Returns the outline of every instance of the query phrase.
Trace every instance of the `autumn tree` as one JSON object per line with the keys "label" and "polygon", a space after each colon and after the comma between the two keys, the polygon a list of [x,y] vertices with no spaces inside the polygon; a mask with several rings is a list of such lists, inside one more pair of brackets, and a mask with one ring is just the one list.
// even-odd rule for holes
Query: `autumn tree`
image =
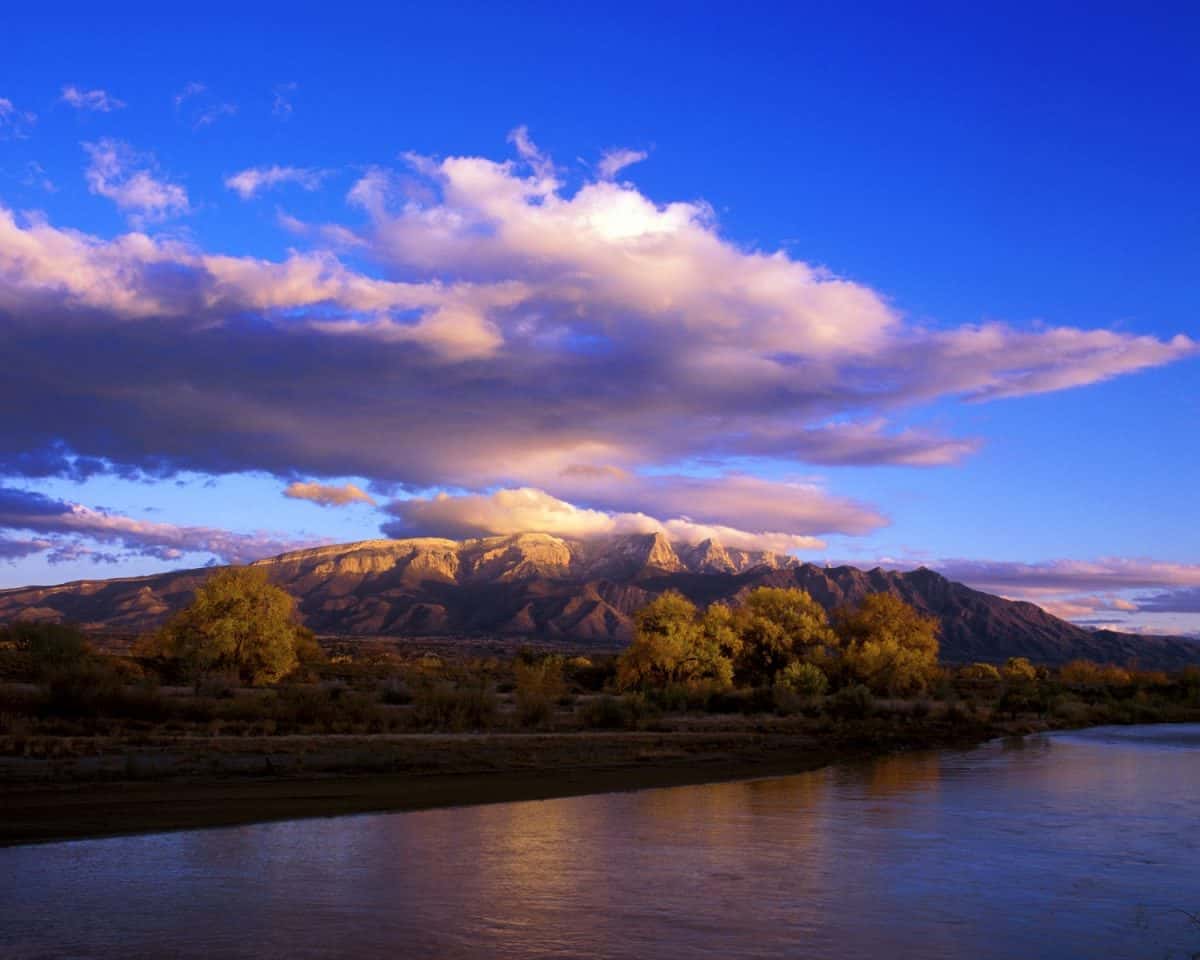
{"label": "autumn tree", "polygon": [[842,643],[843,667],[850,677],[864,684],[877,694],[892,696],[910,695],[924,690],[937,670],[939,623],[936,618],[924,616],[898,597],[884,592],[867,595],[857,608],[840,611],[836,619],[836,628]]}
{"label": "autumn tree", "polygon": [[803,589],[760,587],[748,594],[738,610],[735,620],[740,642],[736,663],[738,679],[757,685],[772,684],[784,669],[795,662],[810,662],[819,666],[828,662],[838,644],[838,638],[830,626],[825,609]]}
{"label": "autumn tree", "polygon": [[164,651],[188,664],[197,677],[209,669],[235,670],[244,684],[272,683],[290,672],[298,665],[297,647],[303,636],[303,629],[297,623],[293,597],[269,583],[265,571],[251,567],[229,567],[216,572],[197,591],[192,603],[173,617],[164,628],[161,639]]}
{"label": "autumn tree", "polygon": [[717,605],[702,617],[693,603],[676,591],[666,591],[636,613],[633,643],[618,661],[618,682],[622,687],[663,686],[708,679],[727,685],[732,680],[732,664],[727,653],[736,638],[731,629],[727,610]]}

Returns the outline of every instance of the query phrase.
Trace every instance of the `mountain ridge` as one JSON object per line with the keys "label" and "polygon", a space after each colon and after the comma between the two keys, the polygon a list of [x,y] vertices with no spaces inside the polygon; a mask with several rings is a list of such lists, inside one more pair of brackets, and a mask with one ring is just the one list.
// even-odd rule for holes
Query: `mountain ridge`
{"label": "mountain ridge", "polygon": [[[528,533],[457,541],[441,538],[377,539],[291,551],[252,563],[295,597],[303,621],[318,633],[366,636],[492,635],[533,638],[612,650],[629,641],[634,611],[664,590],[677,589],[697,603],[735,602],[757,586],[800,587],[829,609],[857,602],[870,592],[891,592],[942,623],[942,656],[950,662],[999,661],[1017,655],[1052,664],[1078,658],[1124,663],[1134,659],[1147,667],[1173,667],[1200,661],[1200,645],[1183,638],[1090,631],[1060,619],[1030,603],[1003,599],[950,580],[924,567],[905,572],[844,566],[824,567],[768,552],[727,548],[711,539],[692,545],[670,542],[660,534],[635,534],[588,540]],[[79,622],[89,629],[139,632],[154,629],[187,601],[212,568],[199,568],[152,575],[0,590],[0,622],[26,618]]]}

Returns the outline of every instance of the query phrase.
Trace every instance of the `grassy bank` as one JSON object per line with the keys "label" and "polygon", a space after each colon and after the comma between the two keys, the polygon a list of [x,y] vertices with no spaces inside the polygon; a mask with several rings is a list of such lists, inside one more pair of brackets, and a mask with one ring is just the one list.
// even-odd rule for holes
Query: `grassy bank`
{"label": "grassy bank", "polygon": [[900,751],[970,746],[997,736],[1099,724],[1200,721],[1200,686],[1194,673],[1168,675],[1078,664],[1063,670],[944,668],[921,696],[888,699],[855,684],[813,696],[783,685],[744,689],[698,683],[622,691],[612,658],[552,657],[533,651],[514,658],[448,658],[415,652],[405,657],[364,644],[350,653],[339,650],[274,687],[243,688],[232,678],[213,674],[186,686],[160,662],[89,652],[68,662],[40,663],[23,651],[0,651],[0,844],[232,824],[276,819],[526,799],[783,774]]}

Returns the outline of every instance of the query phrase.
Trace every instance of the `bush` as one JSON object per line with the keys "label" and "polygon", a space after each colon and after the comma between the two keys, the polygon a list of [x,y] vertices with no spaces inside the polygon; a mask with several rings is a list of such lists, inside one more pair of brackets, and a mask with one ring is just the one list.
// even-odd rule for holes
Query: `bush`
{"label": "bush", "polygon": [[50,623],[16,622],[3,629],[2,636],[4,643],[29,655],[35,675],[43,678],[57,671],[74,667],[81,663],[88,655],[88,645],[82,632],[76,626]]}
{"label": "bush", "polygon": [[796,661],[787,665],[780,673],[780,682],[783,686],[799,696],[811,698],[823,696],[827,690],[829,685],[828,679],[824,672],[815,664],[807,662]]}
{"label": "bush", "polygon": [[555,704],[566,695],[566,687],[563,675],[563,663],[560,657],[547,657],[534,662],[518,660],[515,669],[515,698],[518,718],[525,726],[540,726],[547,724],[553,717]]}
{"label": "bush", "polygon": [[418,726],[429,729],[458,731],[472,729],[486,729],[495,723],[498,706],[495,694],[482,677],[476,682],[461,686],[457,686],[447,681],[427,681],[418,685],[413,691],[413,719]]}
{"label": "bush", "polygon": [[828,708],[831,714],[840,719],[864,719],[871,716],[875,711],[876,707],[875,698],[869,689],[863,684],[857,684],[840,689],[828,702]]}
{"label": "bush", "polygon": [[402,677],[394,676],[380,682],[378,689],[378,694],[381,702],[388,705],[406,705],[412,702],[413,698],[412,693]]}

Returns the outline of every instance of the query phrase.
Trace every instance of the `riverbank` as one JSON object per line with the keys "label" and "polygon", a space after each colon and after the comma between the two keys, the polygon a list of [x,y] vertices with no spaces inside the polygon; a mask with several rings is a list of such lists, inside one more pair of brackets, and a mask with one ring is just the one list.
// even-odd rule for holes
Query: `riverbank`
{"label": "riverbank", "polygon": [[265,821],[537,799],[790,774],[891,753],[972,746],[1005,733],[1028,732],[1040,725],[1022,724],[1017,727],[943,721],[863,722],[822,730],[766,720],[735,730],[690,730],[600,733],[281,737],[236,739],[163,738],[156,742],[88,744],[91,753],[71,756],[69,744],[55,756],[0,759],[0,845],[235,825]]}

